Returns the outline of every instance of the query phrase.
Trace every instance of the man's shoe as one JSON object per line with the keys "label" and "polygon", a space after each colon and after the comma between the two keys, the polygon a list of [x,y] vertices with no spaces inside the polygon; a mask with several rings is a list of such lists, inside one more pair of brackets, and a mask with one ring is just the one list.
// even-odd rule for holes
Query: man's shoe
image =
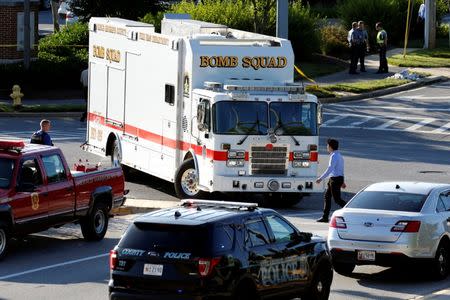
{"label": "man's shoe", "polygon": [[328,223],[329,222],[328,218],[322,217],[321,218],[316,220],[316,222]]}

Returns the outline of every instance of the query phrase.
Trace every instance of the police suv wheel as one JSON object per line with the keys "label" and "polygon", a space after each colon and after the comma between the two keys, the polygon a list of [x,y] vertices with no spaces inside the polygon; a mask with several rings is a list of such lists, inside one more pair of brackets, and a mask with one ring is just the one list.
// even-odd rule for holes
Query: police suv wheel
{"label": "police suv wheel", "polygon": [[181,199],[186,198],[200,198],[204,196],[204,192],[199,189],[199,180],[196,174],[195,165],[193,159],[188,159],[182,163],[177,172],[174,185],[177,196]]}
{"label": "police suv wheel", "polygon": [[7,252],[10,239],[7,231],[7,227],[4,224],[0,223],[0,260],[4,258],[5,257]]}
{"label": "police suv wheel", "polygon": [[329,297],[333,274],[331,268],[328,264],[321,264],[317,269],[313,275],[313,278],[308,289],[306,294],[301,297],[302,300],[327,300]]}
{"label": "police suv wheel", "polygon": [[97,241],[102,240],[106,233],[108,226],[109,218],[107,209],[106,205],[102,203],[97,203],[94,207],[91,213],[83,219],[80,223],[83,236],[85,240],[90,241]]}

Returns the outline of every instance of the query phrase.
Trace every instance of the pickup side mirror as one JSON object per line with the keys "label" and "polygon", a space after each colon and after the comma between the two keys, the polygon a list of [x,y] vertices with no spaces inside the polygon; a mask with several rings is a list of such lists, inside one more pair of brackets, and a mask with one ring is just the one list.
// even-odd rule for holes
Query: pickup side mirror
{"label": "pickup side mirror", "polygon": [[36,190],[36,186],[34,184],[26,182],[19,184],[16,189],[19,192],[35,192]]}

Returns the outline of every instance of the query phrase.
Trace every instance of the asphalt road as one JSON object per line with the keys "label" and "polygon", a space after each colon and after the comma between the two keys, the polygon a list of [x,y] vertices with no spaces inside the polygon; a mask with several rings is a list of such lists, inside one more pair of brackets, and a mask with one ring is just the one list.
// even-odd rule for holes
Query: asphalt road
{"label": "asphalt road", "polygon": [[[328,157],[324,150],[325,141],[330,136],[341,141],[341,151],[345,157],[347,190],[344,197],[348,199],[361,188],[369,183],[386,180],[407,180],[449,182],[450,168],[450,83],[444,83],[380,98],[324,106],[324,124],[321,128],[320,153],[320,171],[326,168]],[[117,241],[132,216],[113,219],[106,239],[98,243],[84,243],[78,226],[71,226],[30,236],[14,245],[12,253],[0,266],[0,299],[80,299],[99,299],[107,297],[108,263],[107,252]],[[437,290],[447,288],[450,284],[450,279],[438,282],[429,281],[421,270],[410,268],[404,270],[365,266],[356,268],[352,277],[344,277],[335,273],[330,299],[412,299],[419,296],[428,295]],[[71,118],[53,118],[53,137],[55,144],[62,148],[70,164],[74,163],[80,158],[95,162],[102,160],[97,157],[83,152],[78,147],[84,140],[85,124]],[[327,224],[314,222],[321,215],[322,195],[315,195],[304,199],[296,208],[280,211],[300,228],[322,236],[327,235]],[[173,188],[171,184],[148,175],[136,172],[126,184],[131,191],[129,196],[134,198],[175,200]],[[38,125],[39,118],[28,119],[18,118],[0,118],[0,138],[28,138]],[[103,159],[104,165],[108,164],[108,159]]]}

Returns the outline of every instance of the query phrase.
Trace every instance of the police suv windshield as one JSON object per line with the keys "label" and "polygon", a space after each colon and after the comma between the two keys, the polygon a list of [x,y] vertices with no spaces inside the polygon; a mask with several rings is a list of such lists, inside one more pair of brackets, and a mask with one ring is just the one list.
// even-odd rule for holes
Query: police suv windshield
{"label": "police suv windshield", "polygon": [[12,181],[12,177],[14,169],[14,161],[10,159],[0,158],[0,189],[6,189],[10,187]]}
{"label": "police suv windshield", "polygon": [[213,105],[213,131],[217,134],[242,135],[266,135],[269,128],[276,130],[278,135],[299,135],[308,136],[317,135],[316,110],[316,103],[282,102],[273,102],[269,104],[265,102],[235,101],[222,101]]}

